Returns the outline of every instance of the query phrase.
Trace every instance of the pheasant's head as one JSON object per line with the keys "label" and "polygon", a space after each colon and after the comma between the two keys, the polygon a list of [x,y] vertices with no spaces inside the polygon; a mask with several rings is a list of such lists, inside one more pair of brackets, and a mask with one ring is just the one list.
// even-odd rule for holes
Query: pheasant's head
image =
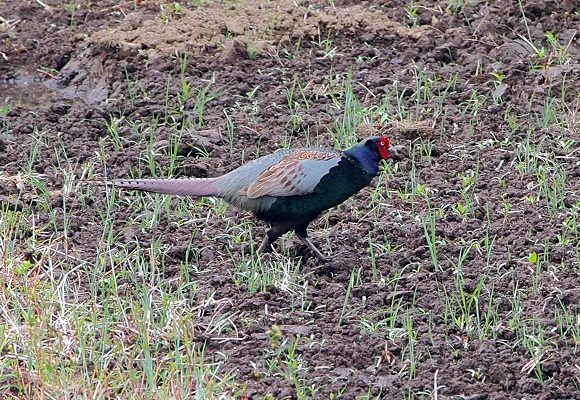
{"label": "pheasant's head", "polygon": [[362,140],[356,145],[350,149],[346,150],[346,153],[358,159],[369,173],[373,175],[377,175],[379,166],[381,160],[387,159],[389,156],[389,150],[391,147],[389,139],[385,136],[375,136],[373,137],[369,137]]}
{"label": "pheasant's head", "polygon": [[357,146],[364,146],[365,151],[369,154],[375,156],[378,152],[379,159],[387,159],[389,156],[389,151],[391,147],[389,139],[385,136],[374,136],[376,137],[371,137],[361,140]]}

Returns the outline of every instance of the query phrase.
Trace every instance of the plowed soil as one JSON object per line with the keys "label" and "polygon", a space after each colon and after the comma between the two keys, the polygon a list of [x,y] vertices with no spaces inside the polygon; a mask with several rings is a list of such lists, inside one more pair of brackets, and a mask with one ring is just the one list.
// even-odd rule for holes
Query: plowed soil
{"label": "plowed soil", "polygon": [[[84,264],[95,260],[102,228],[99,215],[107,200],[103,190],[79,184],[82,178],[145,176],[218,176],[257,156],[288,145],[345,145],[333,135],[345,122],[344,98],[347,82],[365,110],[388,102],[389,115],[369,115],[368,123],[386,131],[398,151],[373,185],[311,225],[313,240],[324,253],[342,253],[337,259],[322,264],[290,234],[274,246],[305,276],[301,289],[271,285],[254,293],[235,279],[237,253],[249,250],[248,236],[233,245],[228,236],[234,224],[254,222],[251,216],[230,207],[222,211],[226,217],[204,219],[203,232],[176,223],[168,212],[152,226],[128,228],[120,222],[135,214],[134,208],[117,208],[114,218],[120,246],[137,242],[144,248],[157,239],[166,280],[187,277],[198,286],[192,305],[210,293],[217,299],[225,299],[236,329],[228,341],[202,336],[206,359],[225,357],[221,372],[232,372],[240,390],[231,396],[251,398],[332,398],[547,399],[580,399],[580,303],[580,252],[577,224],[580,205],[580,63],[580,10],[574,1],[461,1],[212,1],[169,3],[153,1],[76,3],[0,0],[0,107],[0,198],[3,210],[37,208],[34,184],[15,184],[18,175],[31,170],[48,187],[56,211],[62,209],[62,191],[69,182],[65,219],[57,217],[53,235],[61,236]],[[293,381],[263,372],[264,350],[271,348],[274,324],[285,338],[302,337],[296,350],[302,365],[300,375],[313,390],[302,397]],[[487,332],[472,327],[486,315],[496,315]],[[461,283],[467,303],[448,304]],[[63,273],[73,270],[78,263],[67,257],[57,267]],[[39,224],[53,217],[47,209],[36,209]],[[267,227],[257,221],[252,236],[259,241]],[[165,148],[175,143],[178,149],[174,164]],[[469,319],[454,319],[463,306]],[[389,319],[394,308],[407,317]],[[75,173],[66,183],[63,167]],[[182,200],[172,199],[169,208],[178,208]],[[302,107],[292,110],[287,96]],[[309,309],[294,307],[298,300]],[[156,159],[153,172],[148,157]],[[140,213],[155,213],[144,206]],[[538,341],[533,347],[524,338]]]}

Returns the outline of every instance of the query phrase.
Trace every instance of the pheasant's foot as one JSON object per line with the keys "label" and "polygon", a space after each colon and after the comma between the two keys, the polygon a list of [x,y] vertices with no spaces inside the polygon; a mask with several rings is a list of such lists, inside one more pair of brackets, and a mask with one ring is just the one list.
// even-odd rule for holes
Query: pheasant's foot
{"label": "pheasant's foot", "polygon": [[315,254],[317,258],[323,261],[327,262],[332,260],[340,254],[340,253],[331,256],[327,256],[321,253],[312,242],[308,236],[304,236],[299,234],[297,234],[298,238]]}

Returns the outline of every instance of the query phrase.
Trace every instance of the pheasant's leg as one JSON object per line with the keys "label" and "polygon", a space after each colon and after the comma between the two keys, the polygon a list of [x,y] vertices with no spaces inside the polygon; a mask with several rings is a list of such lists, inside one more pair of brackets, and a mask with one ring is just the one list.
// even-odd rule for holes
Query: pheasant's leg
{"label": "pheasant's leg", "polygon": [[266,235],[260,245],[257,251],[258,253],[262,253],[271,242],[270,243],[269,237],[270,236]]}
{"label": "pheasant's leg", "polygon": [[297,233],[298,238],[317,256],[320,260],[327,261],[331,260],[331,257],[327,256],[326,256],[320,252],[312,242],[308,236],[303,236]]}
{"label": "pheasant's leg", "polygon": [[266,235],[263,240],[258,249],[258,253],[262,253],[268,245],[270,245],[276,241],[280,236],[294,228],[293,227],[280,224],[277,225],[273,225],[271,229],[267,231]]}
{"label": "pheasant's leg", "polygon": [[306,230],[307,224],[295,229],[295,232],[299,239],[321,260],[325,261],[329,261],[332,257],[326,256],[320,252],[312,242],[308,236]]}

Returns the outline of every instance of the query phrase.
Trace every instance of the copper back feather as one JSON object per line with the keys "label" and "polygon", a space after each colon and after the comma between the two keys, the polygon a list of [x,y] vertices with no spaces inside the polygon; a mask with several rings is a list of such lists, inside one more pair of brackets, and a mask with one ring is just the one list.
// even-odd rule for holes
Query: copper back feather
{"label": "copper back feather", "polygon": [[257,176],[254,182],[240,190],[238,194],[246,196],[249,198],[258,198],[264,196],[287,196],[302,195],[311,193],[322,178],[330,169],[338,163],[342,154],[338,151],[318,150],[296,150],[286,155],[278,162],[270,166]]}

